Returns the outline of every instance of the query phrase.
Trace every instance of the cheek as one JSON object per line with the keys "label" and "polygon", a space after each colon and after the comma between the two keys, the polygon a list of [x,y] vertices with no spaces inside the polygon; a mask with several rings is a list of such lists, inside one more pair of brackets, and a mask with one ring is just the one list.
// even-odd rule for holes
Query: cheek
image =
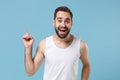
{"label": "cheek", "polygon": [[70,25],[67,25],[68,28],[71,29],[72,25],[68,24]]}
{"label": "cheek", "polygon": [[54,24],[54,27],[57,28],[61,25],[58,24]]}

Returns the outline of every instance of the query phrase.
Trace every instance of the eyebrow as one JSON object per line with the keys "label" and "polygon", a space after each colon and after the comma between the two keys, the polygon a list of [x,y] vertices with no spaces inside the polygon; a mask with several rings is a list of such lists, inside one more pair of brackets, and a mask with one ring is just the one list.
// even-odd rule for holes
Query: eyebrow
{"label": "eyebrow", "polygon": [[[58,17],[57,19],[64,19],[62,17]],[[70,18],[66,18],[66,20],[70,20]]]}
{"label": "eyebrow", "polygon": [[62,19],[62,17],[58,17],[57,19]]}

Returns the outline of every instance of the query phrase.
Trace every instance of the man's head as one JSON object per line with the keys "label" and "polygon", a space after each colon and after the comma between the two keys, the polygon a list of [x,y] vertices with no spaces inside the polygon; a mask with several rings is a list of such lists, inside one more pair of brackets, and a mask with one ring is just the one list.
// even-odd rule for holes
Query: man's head
{"label": "man's head", "polygon": [[58,35],[59,38],[66,38],[70,31],[72,24],[72,19],[73,15],[69,8],[66,7],[66,6],[63,6],[59,7],[55,10],[54,15],[53,25],[55,26],[55,30],[57,35]]}
{"label": "man's head", "polygon": [[70,14],[72,20],[73,16],[73,15],[71,11],[68,7],[64,6],[61,6],[57,8],[56,9],[54,13],[54,20],[56,17],[56,15],[58,11],[62,11],[67,12]]}

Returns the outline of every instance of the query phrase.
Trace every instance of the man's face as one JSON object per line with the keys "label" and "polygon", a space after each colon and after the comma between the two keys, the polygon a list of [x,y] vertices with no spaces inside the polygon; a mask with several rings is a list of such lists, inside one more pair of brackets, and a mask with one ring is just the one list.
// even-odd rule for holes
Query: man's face
{"label": "man's face", "polygon": [[56,15],[56,17],[53,21],[53,24],[55,28],[56,34],[57,34],[59,38],[67,38],[65,37],[69,34],[72,24],[72,20],[70,14],[67,12],[62,11],[58,11]]}

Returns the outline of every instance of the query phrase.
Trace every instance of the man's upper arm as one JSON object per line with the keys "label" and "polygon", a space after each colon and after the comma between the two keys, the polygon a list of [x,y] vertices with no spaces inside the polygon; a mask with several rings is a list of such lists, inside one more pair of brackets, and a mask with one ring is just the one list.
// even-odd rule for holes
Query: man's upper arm
{"label": "man's upper arm", "polygon": [[36,73],[37,68],[38,69],[42,62],[44,58],[45,46],[45,40],[42,40],[38,45],[34,59],[33,58],[34,64],[34,70]]}
{"label": "man's upper arm", "polygon": [[80,46],[81,44],[80,51],[80,58],[83,64],[83,66],[90,65],[90,63],[88,53],[88,48],[87,44],[83,41],[81,39]]}

